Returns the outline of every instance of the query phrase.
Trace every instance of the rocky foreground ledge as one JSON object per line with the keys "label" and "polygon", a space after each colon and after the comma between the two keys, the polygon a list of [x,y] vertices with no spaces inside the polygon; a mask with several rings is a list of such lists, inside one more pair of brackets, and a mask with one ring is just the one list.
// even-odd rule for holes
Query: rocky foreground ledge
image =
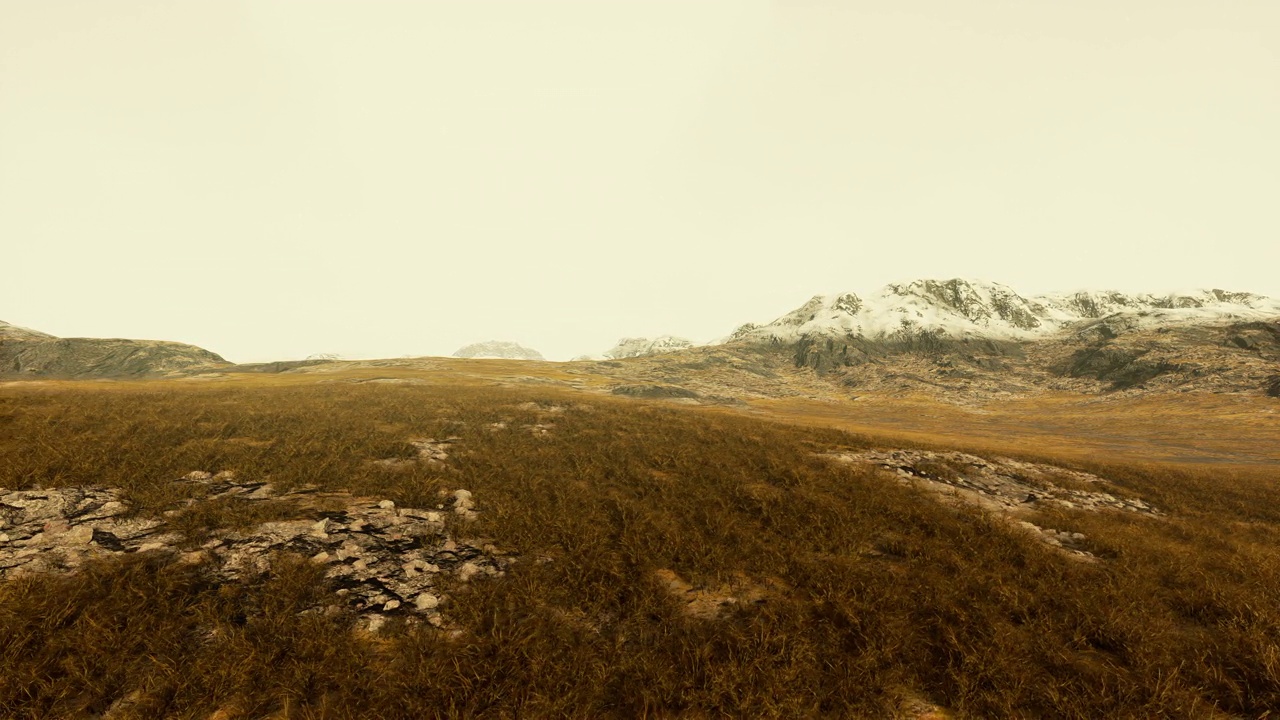
{"label": "rocky foreground ledge", "polygon": [[[273,555],[293,552],[323,566],[339,597],[360,616],[366,628],[375,632],[391,615],[441,625],[439,609],[447,600],[443,590],[454,583],[501,574],[516,559],[484,541],[456,539],[450,532],[447,515],[463,523],[477,516],[472,494],[464,489],[443,492],[435,509],[399,508],[394,502],[304,488],[278,494],[268,483],[239,481],[232,472],[212,473],[197,471],[178,481],[202,486],[207,495],[191,504],[221,499],[249,504],[268,502],[296,511],[296,518],[264,522],[248,529],[215,531],[197,548],[170,526],[183,509],[170,510],[163,518],[132,517],[118,489],[73,487],[11,491],[0,488],[0,581],[35,573],[71,574],[88,561],[137,553],[172,553],[180,562],[207,563],[222,582],[244,582],[267,572]],[[306,612],[334,612],[339,605],[311,608]]]}

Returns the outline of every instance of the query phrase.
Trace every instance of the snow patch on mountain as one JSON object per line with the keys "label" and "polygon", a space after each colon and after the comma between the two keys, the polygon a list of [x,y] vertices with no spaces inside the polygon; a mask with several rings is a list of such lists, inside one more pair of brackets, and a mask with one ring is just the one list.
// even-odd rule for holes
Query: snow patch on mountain
{"label": "snow patch on mountain", "polygon": [[696,345],[693,341],[684,338],[673,336],[662,336],[655,338],[623,338],[612,348],[603,354],[606,359],[619,359],[637,357],[677,351],[690,348]]}
{"label": "snow patch on mountain", "polygon": [[475,359],[501,359],[542,360],[546,359],[537,351],[514,342],[496,340],[470,344],[459,349],[453,353],[453,357]]}
{"label": "snow patch on mountain", "polygon": [[922,280],[901,284],[891,284],[864,298],[854,293],[816,296],[800,307],[765,325],[749,323],[740,327],[728,339],[791,342],[808,335],[880,337],[923,330],[936,331],[958,338],[973,337],[1029,339],[1054,333],[1076,322],[1122,317],[1128,326],[1143,327],[1202,322],[1263,320],[1280,316],[1280,301],[1251,293],[1218,290],[1194,290],[1165,295],[1149,294],[1131,295],[1114,291],[1088,291],[1024,297],[1004,284],[975,280],[953,279],[949,280]]}

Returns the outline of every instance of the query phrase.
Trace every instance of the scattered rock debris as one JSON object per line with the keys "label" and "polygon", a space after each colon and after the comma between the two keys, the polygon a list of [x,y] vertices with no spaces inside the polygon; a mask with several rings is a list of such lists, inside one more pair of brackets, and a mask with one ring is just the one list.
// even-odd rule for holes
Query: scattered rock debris
{"label": "scattered rock debris", "polygon": [[438,440],[428,438],[409,441],[418,451],[418,459],[429,465],[443,466],[448,457],[452,445],[461,439],[455,436]]}
{"label": "scattered rock debris", "polygon": [[[268,570],[272,555],[284,552],[302,555],[326,567],[325,574],[346,604],[362,617],[366,629],[375,632],[389,616],[420,617],[438,626],[448,579],[461,582],[501,575],[515,559],[483,540],[456,540],[447,529],[447,514],[468,522],[478,515],[472,494],[465,488],[446,493],[436,510],[397,507],[393,501],[356,497],[343,493],[318,493],[313,487],[277,494],[268,483],[237,481],[232,473],[193,472],[182,481],[206,486],[210,493],[202,500],[233,497],[245,502],[292,502],[298,510],[299,518],[266,522],[245,530],[218,530],[197,550],[183,550],[181,535],[167,529],[165,520],[130,518],[117,490],[75,487],[0,492],[0,581],[31,573],[71,573],[89,559],[142,552],[174,552],[182,562],[209,563],[219,578],[229,582],[248,580]],[[313,608],[307,612],[333,612],[334,608]]]}
{"label": "scattered rock debris", "polygon": [[515,406],[521,410],[552,414],[559,414],[565,412],[565,407],[551,404],[542,404],[530,401]]}
{"label": "scattered rock debris", "polygon": [[413,439],[408,442],[418,450],[415,458],[387,458],[373,461],[377,464],[394,469],[409,467],[419,463],[435,468],[450,469],[446,463],[453,445],[459,441],[459,437],[454,436],[441,439],[427,438]]}
{"label": "scattered rock debris", "polygon": [[1083,534],[1044,528],[1018,517],[1049,506],[1089,511],[1119,511],[1151,516],[1160,516],[1161,512],[1141,499],[1119,497],[1107,492],[1084,488],[1107,484],[1104,479],[1094,475],[1055,466],[1021,461],[1003,457],[985,458],[958,452],[939,452],[912,450],[872,450],[858,453],[831,453],[826,456],[841,462],[859,462],[872,464],[893,472],[904,482],[952,497],[968,504],[1005,516],[1046,543],[1082,559],[1092,559],[1093,555],[1083,549],[1087,539]]}

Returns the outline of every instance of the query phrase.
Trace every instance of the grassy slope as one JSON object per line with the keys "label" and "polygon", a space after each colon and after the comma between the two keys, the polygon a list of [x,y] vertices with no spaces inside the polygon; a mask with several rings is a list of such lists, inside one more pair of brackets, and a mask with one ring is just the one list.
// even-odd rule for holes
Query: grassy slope
{"label": "grassy slope", "polygon": [[[928,698],[961,716],[1108,717],[1204,716],[1213,709],[1255,717],[1280,703],[1280,490],[1266,478],[1213,469],[1091,463],[1093,468],[1172,512],[1167,522],[1060,512],[1044,522],[1089,535],[1102,564],[1073,562],[988,517],[952,509],[868,471],[828,464],[813,453],[865,444],[858,436],[713,412],[545,389],[441,385],[320,384],[314,378],[248,378],[223,385],[173,383],[35,386],[0,390],[0,486],[90,484],[123,487],[140,512],[160,513],[188,493],[169,482],[191,470],[230,470],[282,484],[313,483],[422,505],[441,487],[471,489],[483,514],[470,532],[524,556],[506,577],[461,591],[447,613],[457,633],[394,627],[376,641],[353,631],[351,616],[296,615],[326,592],[314,568],[285,558],[263,584],[218,587],[202,569],[148,557],[102,565],[74,577],[20,580],[0,587],[0,717],[80,717],[132,693],[136,717],[222,717],[641,716],[888,716],[913,697]],[[696,585],[769,587],[767,603],[739,605],[712,620],[690,617],[657,574],[668,569]],[[408,437],[461,435],[454,474],[427,468],[389,474],[366,461],[403,453]],[[201,524],[234,524],[235,506],[202,515]],[[552,415],[518,406],[530,401],[567,407]],[[518,428],[541,420],[555,425],[540,438]],[[509,419],[511,430],[492,432],[487,424]]]}

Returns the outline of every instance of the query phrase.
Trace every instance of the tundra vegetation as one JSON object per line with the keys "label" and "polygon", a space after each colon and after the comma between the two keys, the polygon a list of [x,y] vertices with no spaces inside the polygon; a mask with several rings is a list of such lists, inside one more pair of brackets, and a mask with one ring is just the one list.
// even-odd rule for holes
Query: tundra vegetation
{"label": "tundra vegetation", "polygon": [[[1035,524],[1081,535],[1085,560],[1032,537],[1000,515],[947,501],[870,464],[832,462],[831,456],[881,446],[987,453],[948,438],[871,436],[733,411],[549,387],[430,382],[351,382],[340,374],[299,377],[247,374],[228,382],[179,381],[17,384],[0,387],[0,488],[113,487],[135,517],[162,519],[179,537],[175,549],[122,554],[89,562],[73,573],[25,574],[0,583],[0,716],[8,718],[99,717],[261,718],[586,717],[1262,717],[1280,707],[1280,496],[1273,467],[1139,463],[1127,458],[1065,456],[1051,444],[1031,445],[1016,459],[1096,474],[1116,496],[1144,499],[1159,516],[1044,506],[1027,515]],[[493,544],[513,559],[503,575],[453,582],[436,626],[399,614],[371,633],[356,612],[336,601],[322,566],[303,556],[280,553],[262,575],[232,583],[186,553],[217,532],[287,516],[292,509],[236,499],[202,502],[200,485],[177,481],[194,471],[225,472],[280,489],[315,488],[415,507],[436,507],[442,490],[469,489],[477,512],[474,519],[449,516],[450,532]],[[448,456],[419,462],[421,438],[447,438]],[[959,470],[937,464],[928,472],[949,479]]]}

